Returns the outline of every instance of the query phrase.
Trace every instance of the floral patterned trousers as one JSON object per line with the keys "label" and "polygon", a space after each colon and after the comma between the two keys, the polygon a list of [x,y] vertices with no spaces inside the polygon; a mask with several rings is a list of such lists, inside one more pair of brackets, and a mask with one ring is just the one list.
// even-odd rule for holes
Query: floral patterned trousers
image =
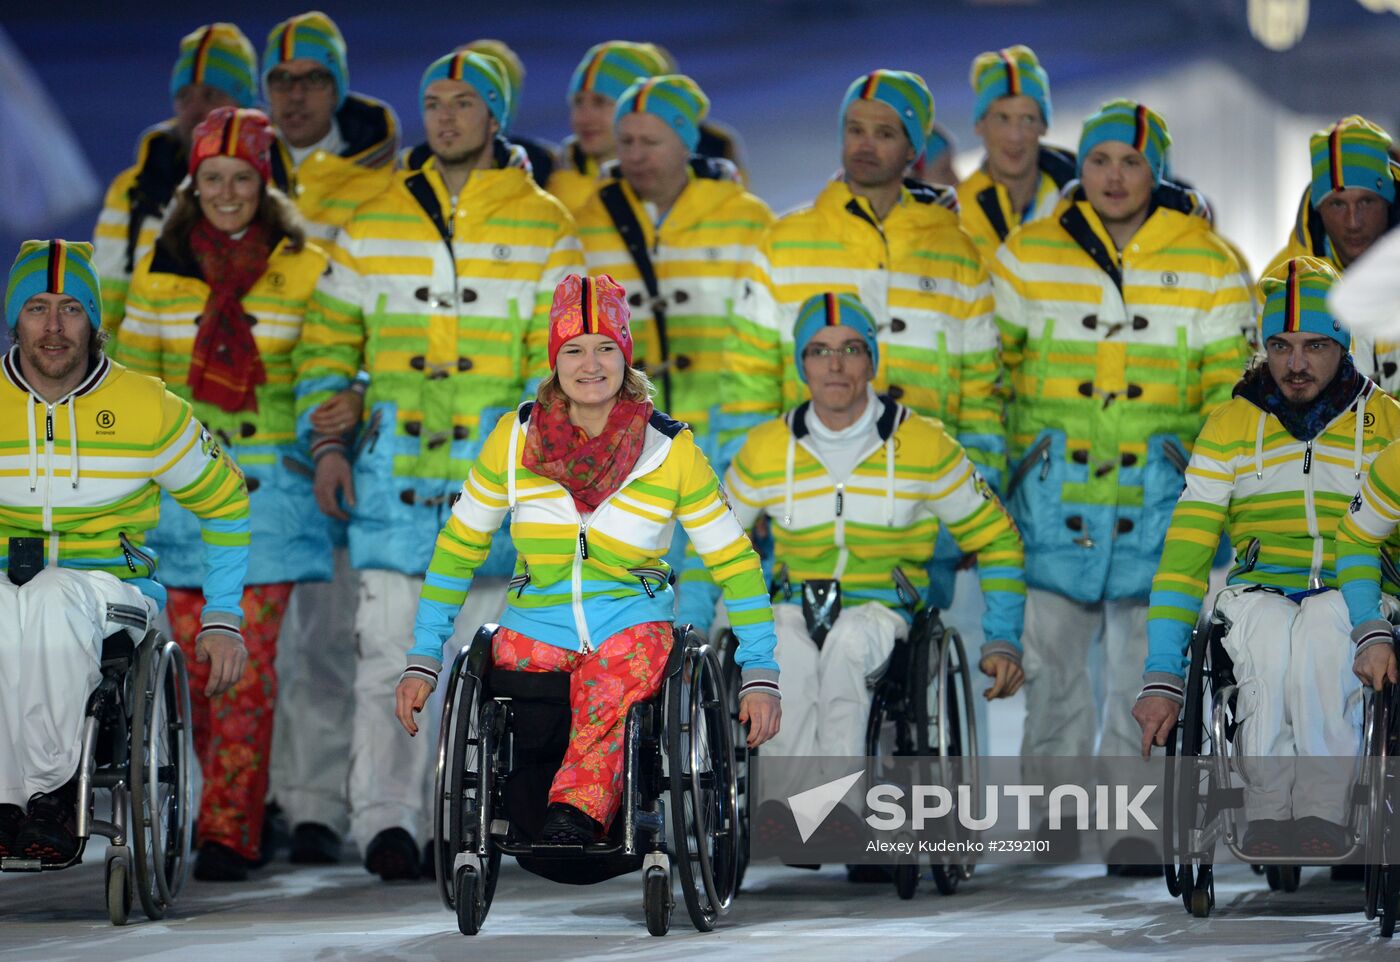
{"label": "floral patterned trousers", "polygon": [[277,684],[274,665],[279,630],[293,586],[290,582],[245,587],[241,603],[244,621],[242,632],[249,658],[243,675],[231,689],[211,699],[204,695],[210,664],[197,661],[195,646],[205,600],[200,590],[168,588],[167,611],[175,639],[186,656],[190,683],[195,747],[205,780],[198,814],[196,846],[207,841],[222,844],[250,861],[258,858],[267,790]]}
{"label": "floral patterned trousers", "polygon": [[497,631],[493,643],[494,666],[515,671],[565,671],[570,673],[571,728],[568,746],[559,771],[552,782],[547,801],[570,804],[607,828],[620,806],[623,761],[622,743],[627,713],[632,704],[652,697],[660,688],[674,633],[670,622],[649,622],[630,627],[608,638],[601,646],[587,654],[536,641],[505,627]]}

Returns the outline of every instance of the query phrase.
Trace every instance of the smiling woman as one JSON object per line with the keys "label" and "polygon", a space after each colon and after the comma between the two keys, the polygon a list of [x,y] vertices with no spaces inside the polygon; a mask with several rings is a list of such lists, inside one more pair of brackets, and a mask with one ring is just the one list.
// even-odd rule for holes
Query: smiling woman
{"label": "smiling woman", "polygon": [[158,376],[193,406],[195,415],[244,473],[250,495],[251,547],[242,605],[249,660],[244,678],[226,694],[210,699],[197,681],[209,668],[192,657],[202,607],[201,534],[188,513],[167,507],[149,541],[159,552],[162,579],[169,589],[168,609],[175,638],[189,653],[195,692],[195,738],[205,773],[196,878],[240,880],[259,851],[263,800],[266,793],[276,678],[273,665],[281,622],[294,582],[329,579],[330,535],[315,505],[309,468],[295,469],[310,458],[295,440],[290,354],[299,339],[305,307],[327,263],[322,251],[306,242],[300,218],[286,197],[268,184],[273,136],[268,118],[259,111],[224,107],[214,111],[194,131],[189,168],[191,179],[178,190],[175,208],[155,247],[134,270],[116,360],[141,373]]}

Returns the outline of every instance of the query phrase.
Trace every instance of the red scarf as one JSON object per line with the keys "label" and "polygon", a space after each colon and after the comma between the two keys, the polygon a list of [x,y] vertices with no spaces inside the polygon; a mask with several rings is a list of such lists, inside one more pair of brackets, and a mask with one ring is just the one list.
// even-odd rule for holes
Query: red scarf
{"label": "red scarf", "polygon": [[563,396],[548,404],[536,402],[531,413],[522,460],[524,466],[535,473],[558,482],[568,490],[580,511],[591,511],[617,490],[636,464],[643,447],[646,427],[653,410],[651,402],[637,402],[619,398],[610,413],[605,428],[597,437],[589,438],[584,430],[572,424],[568,418],[569,402]]}
{"label": "red scarf", "polygon": [[242,299],[266,271],[271,247],[269,232],[262,224],[251,223],[241,238],[236,240],[201,218],[190,233],[190,248],[210,292],[200,316],[188,376],[192,397],[230,412],[257,410],[255,387],[266,382],[266,372],[251,330],[251,319],[243,309]]}

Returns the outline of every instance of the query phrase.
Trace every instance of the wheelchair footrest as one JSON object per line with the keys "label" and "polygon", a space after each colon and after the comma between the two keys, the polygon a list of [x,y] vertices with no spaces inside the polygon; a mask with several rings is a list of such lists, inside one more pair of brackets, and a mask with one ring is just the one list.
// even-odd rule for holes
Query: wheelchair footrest
{"label": "wheelchair footrest", "polygon": [[7,872],[39,872],[43,870],[44,863],[40,859],[7,857],[0,859],[0,871]]}

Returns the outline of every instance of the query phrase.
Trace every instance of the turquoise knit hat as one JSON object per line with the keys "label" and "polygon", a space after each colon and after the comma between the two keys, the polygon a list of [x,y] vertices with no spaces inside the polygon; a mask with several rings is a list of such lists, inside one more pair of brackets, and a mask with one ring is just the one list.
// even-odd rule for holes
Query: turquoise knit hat
{"label": "turquoise knit hat", "polygon": [[813,295],[801,304],[794,327],[794,356],[799,377],[803,382],[807,382],[803,353],[812,337],[823,327],[840,325],[848,327],[861,336],[870,354],[872,375],[879,368],[879,349],[876,337],[876,325],[873,317],[856,295],[848,293],[839,294],[828,292]]}
{"label": "turquoise knit hat", "polygon": [[5,303],[6,325],[12,330],[16,327],[23,305],[36,294],[47,293],[70,295],[81,303],[93,328],[101,326],[101,303],[99,278],[92,261],[93,247],[90,243],[54,239],[50,241],[30,240],[23,242],[9,274]]}
{"label": "turquoise knit hat", "polygon": [[1151,168],[1155,183],[1161,183],[1171,139],[1164,120],[1148,107],[1125,99],[1118,99],[1106,103],[1094,114],[1085,120],[1079,144],[1077,173],[1081,176],[1085,157],[1097,144],[1112,141],[1125,143],[1144,156]]}
{"label": "turquoise knit hat", "polygon": [[917,74],[907,71],[878,69],[856,79],[849,87],[842,102],[839,116],[843,137],[846,114],[851,103],[857,100],[875,100],[889,105],[898,116],[917,156],[924,152],[934,115],[933,98],[923,78]]}
{"label": "turquoise knit hat", "polygon": [[420,84],[419,103],[421,108],[430,84],[441,79],[458,80],[469,84],[483,100],[504,133],[511,115],[510,88],[504,65],[495,57],[488,54],[466,51],[448,54],[434,61],[423,74]]}
{"label": "turquoise knit hat", "polygon": [[289,18],[278,24],[269,34],[262,61],[262,76],[265,95],[267,75],[278,66],[292,60],[307,58],[314,60],[326,67],[335,78],[338,99],[337,110],[343,104],[348,93],[348,71],[345,42],[337,26],[324,12],[312,11]]}
{"label": "turquoise knit hat", "polygon": [[1351,337],[1349,333],[1332,314],[1327,304],[1327,293],[1339,277],[1331,265],[1320,259],[1308,256],[1299,256],[1281,264],[1260,281],[1260,290],[1265,298],[1260,318],[1260,343],[1266,343],[1269,338],[1283,333],[1304,332],[1326,336],[1340,342],[1345,352],[1350,350]]}
{"label": "turquoise knit hat", "polygon": [[219,22],[201,27],[182,38],[177,59],[171,75],[170,93],[173,100],[184,87],[193,84],[205,84],[222,91],[232,98],[239,107],[251,107],[255,103],[256,89],[257,57],[251,43],[235,24]]}
{"label": "turquoise knit hat", "polygon": [[1048,77],[1032,49],[1022,44],[999,50],[982,53],[974,59],[971,70],[971,84],[976,96],[973,114],[974,123],[980,121],[994,100],[1004,97],[1020,95],[1030,97],[1039,105],[1043,120],[1048,127],[1051,121],[1051,101]]}
{"label": "turquoise knit hat", "polygon": [[660,117],[678,136],[688,149],[693,152],[699,142],[700,132],[699,126],[707,114],[709,106],[708,99],[695,82],[686,75],[671,74],[638,80],[628,87],[617,100],[615,123],[630,113],[648,113]]}
{"label": "turquoise knit hat", "polygon": [[665,66],[651,45],[623,41],[610,41],[592,46],[575,70],[569,85],[566,100],[570,102],[579,91],[592,91],[616,101],[631,84],[640,79],[665,73]]}
{"label": "turquoise knit hat", "polygon": [[1388,153],[1392,140],[1385,131],[1358,115],[1351,115],[1329,128],[1316,132],[1310,138],[1312,170],[1310,201],[1315,208],[1333,191],[1354,188],[1369,190],[1381,196],[1389,203],[1395,200],[1396,188]]}

